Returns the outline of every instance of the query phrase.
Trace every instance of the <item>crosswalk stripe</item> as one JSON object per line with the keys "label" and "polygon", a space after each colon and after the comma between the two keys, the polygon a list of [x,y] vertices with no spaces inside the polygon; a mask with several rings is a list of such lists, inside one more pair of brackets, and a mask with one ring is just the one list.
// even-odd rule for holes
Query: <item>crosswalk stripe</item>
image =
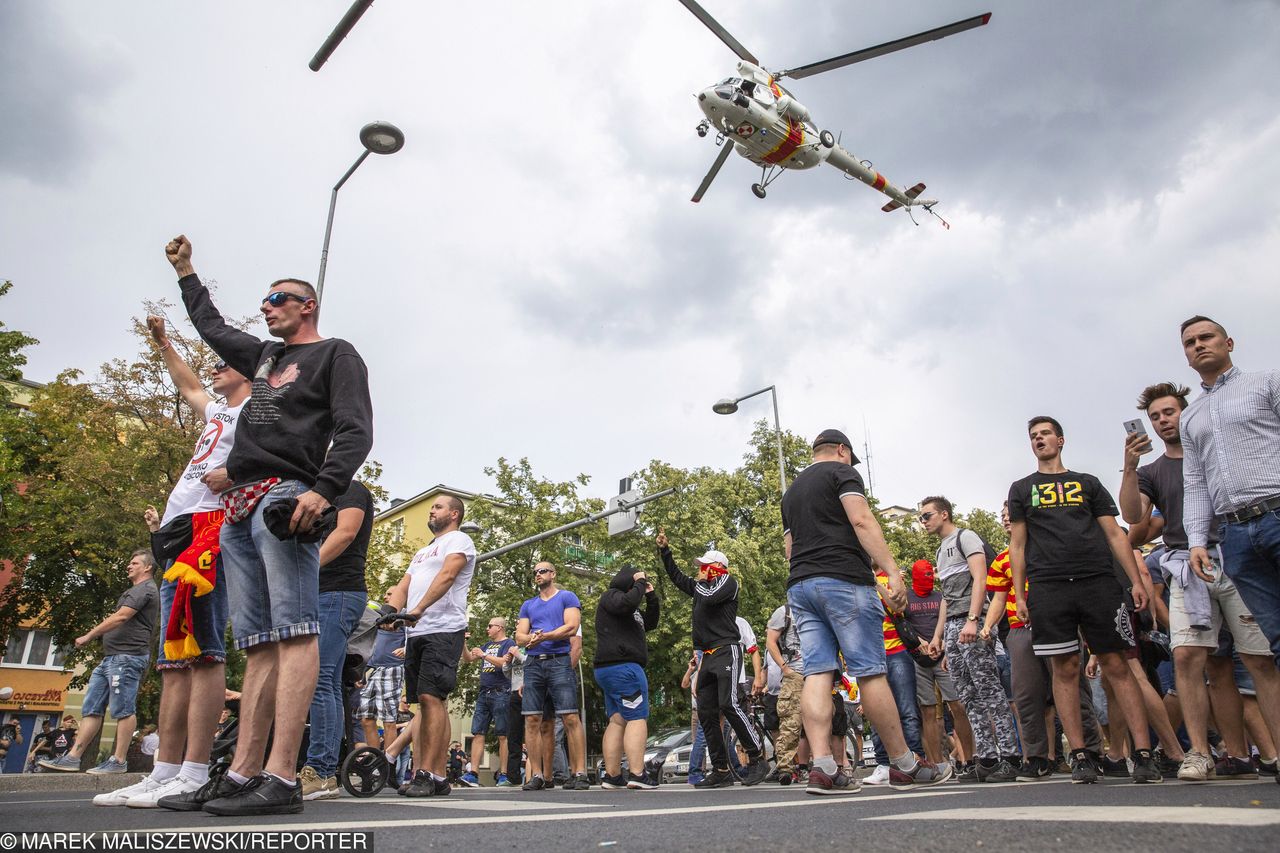
{"label": "crosswalk stripe", "polygon": [[1077,806],[1041,806],[982,808],[978,810],[951,809],[861,818],[867,821],[957,820],[1054,822],[1137,823],[1203,825],[1249,827],[1280,824],[1280,809],[1233,807]]}

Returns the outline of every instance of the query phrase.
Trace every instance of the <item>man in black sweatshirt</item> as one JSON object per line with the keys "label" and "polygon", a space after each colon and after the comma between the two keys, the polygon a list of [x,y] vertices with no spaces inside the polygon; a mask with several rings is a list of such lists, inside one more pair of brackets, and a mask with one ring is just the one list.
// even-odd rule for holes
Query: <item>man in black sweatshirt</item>
{"label": "man in black sweatshirt", "polygon": [[687,576],[677,567],[664,532],[660,530],[656,541],[665,570],[675,585],[693,599],[692,620],[692,646],[703,653],[698,675],[696,701],[699,724],[702,728],[710,755],[712,772],[693,787],[708,788],[732,787],[736,775],[730,770],[727,747],[720,725],[721,714],[730,723],[750,760],[741,784],[749,786],[760,783],[769,771],[763,758],[761,737],[738,700],[743,661],[739,630],[736,623],[739,587],[736,579],[728,574],[728,560],[722,552],[711,550],[694,562],[700,567],[696,579]]}
{"label": "man in black sweatshirt", "polygon": [[[648,789],[656,787],[656,783],[646,778],[644,762],[648,711],[648,685],[644,668],[647,663],[646,633],[658,626],[660,608],[659,599],[643,571],[628,566],[621,569],[599,599],[596,615],[597,646],[594,661],[595,678],[603,693],[608,724],[603,736],[604,773],[601,783],[605,789],[621,788]],[[625,779],[621,773],[621,757],[625,749],[630,772]],[[639,609],[642,601],[646,604],[642,615]]]}
{"label": "man in black sweatshirt", "polygon": [[[365,364],[347,341],[321,338],[317,330],[317,298],[310,284],[290,278],[274,282],[260,305],[268,330],[278,341],[263,341],[226,323],[191,265],[191,243],[181,235],[166,245],[166,255],[178,275],[184,304],[199,334],[230,367],[252,379],[253,395],[241,413],[235,443],[225,466],[233,485],[222,494],[226,518],[219,537],[236,647],[247,652],[238,743],[230,771],[189,805],[217,815],[264,815],[302,812],[301,787],[294,776],[302,733],[317,680],[319,619],[319,534],[332,527],[332,504],[344,492],[372,446],[372,413]],[[275,724],[270,756],[264,756],[266,741]]]}

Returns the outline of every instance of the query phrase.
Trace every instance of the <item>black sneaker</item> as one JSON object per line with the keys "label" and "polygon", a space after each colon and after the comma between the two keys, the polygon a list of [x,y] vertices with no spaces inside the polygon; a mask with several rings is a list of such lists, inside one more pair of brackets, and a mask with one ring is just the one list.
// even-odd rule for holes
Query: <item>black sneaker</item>
{"label": "black sneaker", "polygon": [[290,784],[264,773],[250,780],[232,794],[205,802],[203,806],[203,812],[221,816],[257,816],[283,814],[295,814],[303,812],[302,787],[300,781],[296,780]]}
{"label": "black sneaker", "polygon": [[157,800],[157,807],[179,811],[201,811],[205,803],[215,799],[231,796],[239,792],[243,785],[232,780],[224,774],[211,778],[197,790],[187,793],[164,796]]}
{"label": "black sneaker", "polygon": [[414,798],[430,797],[435,795],[436,791],[436,782],[426,770],[418,770],[404,792],[404,796]]}
{"label": "black sneaker", "polygon": [[703,780],[693,786],[700,789],[723,788],[731,788],[735,783],[735,776],[731,770],[714,770],[706,776]]}
{"label": "black sneaker", "polygon": [[1163,781],[1163,777],[1156,765],[1150,749],[1140,749],[1133,752],[1133,766],[1131,775],[1133,782],[1138,784],[1153,783],[1159,783]]}
{"label": "black sneaker", "polygon": [[601,772],[601,787],[608,790],[623,789],[628,787],[628,778],[621,773],[616,776]]}
{"label": "black sneaker", "polygon": [[779,785],[788,786],[794,781],[794,771],[778,774],[777,781]]}
{"label": "black sneaker", "polygon": [[1022,762],[1022,766],[1017,773],[1017,781],[1037,781],[1047,778],[1053,774],[1053,768],[1047,758],[1041,757],[1031,757]]}
{"label": "black sneaker", "polygon": [[1106,755],[1102,755],[1100,762],[1101,775],[1106,778],[1130,778],[1131,774],[1128,764],[1124,758],[1117,759],[1113,759]]}
{"label": "black sneaker", "polygon": [[1253,764],[1260,777],[1265,776],[1275,778],[1280,778],[1280,760],[1274,758],[1269,761],[1265,761],[1259,756],[1255,756],[1253,760]]}
{"label": "black sneaker", "polygon": [[1019,772],[1017,768],[1007,759],[1001,759],[994,768],[988,770],[983,781],[987,783],[992,783],[1013,782],[1018,780]]}
{"label": "black sneaker", "polygon": [[545,781],[539,776],[533,776],[521,786],[521,790],[526,791],[537,791],[542,790],[547,787]]}
{"label": "black sneaker", "polygon": [[445,796],[449,795],[451,791],[451,787],[447,780],[439,780],[432,778],[431,780],[434,784],[434,791],[433,796]]}
{"label": "black sneaker", "polygon": [[[995,771],[999,763],[998,759],[978,759],[974,761],[974,766],[976,773],[976,781],[981,783],[986,781],[988,776]],[[988,765],[987,761],[991,762]]]}
{"label": "black sneaker", "polygon": [[1215,767],[1215,774],[1218,779],[1257,779],[1259,775],[1252,762],[1245,759],[1225,755],[1217,763]]}
{"label": "black sneaker", "polygon": [[1098,779],[1098,770],[1093,756],[1086,750],[1076,750],[1071,757],[1071,780],[1073,784],[1089,784],[1096,783]]}
{"label": "black sneaker", "polygon": [[1177,778],[1182,762],[1171,759],[1161,750],[1153,751],[1153,756],[1156,768],[1163,778],[1168,779],[1173,779]]}
{"label": "black sneaker", "polygon": [[585,791],[590,790],[591,786],[589,778],[585,773],[581,774],[576,774],[564,783],[563,790],[580,791]]}
{"label": "black sneaker", "polygon": [[956,782],[963,783],[980,782],[977,762],[969,762],[960,766],[954,777]]}
{"label": "black sneaker", "polygon": [[626,787],[630,789],[647,790],[657,789],[658,785],[649,780],[647,776],[628,773]]}
{"label": "black sneaker", "polygon": [[741,779],[742,786],[753,786],[762,782],[769,771],[768,763],[762,758],[757,759],[749,763],[745,769]]}

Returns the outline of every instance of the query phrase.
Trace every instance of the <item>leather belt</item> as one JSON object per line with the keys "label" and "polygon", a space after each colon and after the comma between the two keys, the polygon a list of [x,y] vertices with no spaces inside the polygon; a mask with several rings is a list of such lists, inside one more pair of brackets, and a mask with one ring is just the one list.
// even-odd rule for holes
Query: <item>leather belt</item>
{"label": "leather belt", "polygon": [[1236,524],[1248,521],[1280,508],[1280,496],[1273,496],[1236,511],[1215,516],[1216,521],[1220,524]]}
{"label": "leather belt", "polygon": [[545,654],[530,655],[534,660],[546,660],[570,656],[568,652],[563,653]]}

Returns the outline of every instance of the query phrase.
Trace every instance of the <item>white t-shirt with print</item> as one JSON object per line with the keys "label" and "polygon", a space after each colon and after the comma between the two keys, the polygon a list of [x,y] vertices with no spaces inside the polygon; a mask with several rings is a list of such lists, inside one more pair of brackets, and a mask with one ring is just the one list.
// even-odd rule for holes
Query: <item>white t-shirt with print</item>
{"label": "white t-shirt with print", "polygon": [[200,479],[210,471],[224,466],[233,445],[237,420],[246,400],[234,407],[211,401],[205,409],[205,427],[196,445],[192,457],[169,496],[161,523],[166,524],[177,516],[200,512],[211,512],[222,508],[219,496],[213,493]]}
{"label": "white t-shirt with print", "polygon": [[446,558],[453,554],[463,554],[466,559],[465,565],[455,578],[450,589],[426,610],[416,624],[408,627],[409,636],[457,631],[467,628],[466,600],[474,572],[476,557],[476,549],[470,537],[457,529],[440,536],[416,553],[409,566],[410,583],[406,606],[412,609],[427,592],[444,565]]}

